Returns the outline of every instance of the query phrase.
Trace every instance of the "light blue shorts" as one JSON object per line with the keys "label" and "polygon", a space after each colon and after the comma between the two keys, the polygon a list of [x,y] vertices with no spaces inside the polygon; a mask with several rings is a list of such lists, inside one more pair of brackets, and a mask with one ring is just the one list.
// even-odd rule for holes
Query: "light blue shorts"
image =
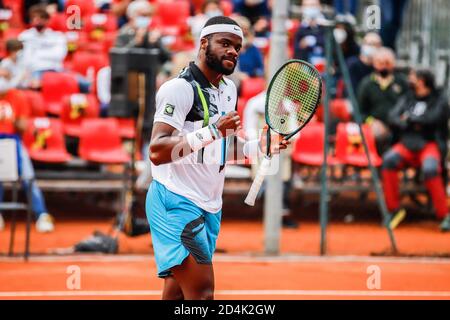
{"label": "light blue shorts", "polygon": [[220,228],[221,212],[213,213],[208,212],[198,207],[193,202],[182,196],[170,191],[162,184],[155,180],[153,180],[149,188],[146,199],[146,214],[150,225],[152,241],[157,268],[158,276],[162,278],[169,276],[171,273],[170,269],[175,266],[180,265],[191,254],[199,264],[211,264],[213,254],[216,247],[216,242]]}

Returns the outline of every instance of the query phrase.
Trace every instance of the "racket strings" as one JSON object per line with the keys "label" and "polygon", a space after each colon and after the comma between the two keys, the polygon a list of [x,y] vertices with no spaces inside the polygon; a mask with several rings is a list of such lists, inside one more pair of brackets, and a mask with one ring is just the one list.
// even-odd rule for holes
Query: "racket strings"
{"label": "racket strings", "polygon": [[320,98],[321,84],[320,76],[317,71],[308,65],[298,62],[293,62],[285,66],[277,75],[269,91],[268,96],[267,114],[269,123],[274,130],[281,134],[287,135],[304,126],[309,119],[312,113],[314,112]]}

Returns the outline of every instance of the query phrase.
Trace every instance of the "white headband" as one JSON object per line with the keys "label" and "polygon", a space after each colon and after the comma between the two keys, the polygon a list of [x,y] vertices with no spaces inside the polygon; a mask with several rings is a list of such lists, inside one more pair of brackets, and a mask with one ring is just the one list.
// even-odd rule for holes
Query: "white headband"
{"label": "white headband", "polygon": [[236,35],[243,39],[243,34],[242,30],[239,26],[231,24],[214,24],[203,28],[200,35],[200,39],[210,34],[223,32],[227,33],[231,33]]}

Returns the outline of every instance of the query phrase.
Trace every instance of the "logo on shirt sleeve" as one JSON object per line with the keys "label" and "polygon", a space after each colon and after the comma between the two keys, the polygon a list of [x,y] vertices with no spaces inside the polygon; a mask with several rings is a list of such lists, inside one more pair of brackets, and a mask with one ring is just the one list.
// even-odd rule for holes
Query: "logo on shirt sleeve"
{"label": "logo on shirt sleeve", "polygon": [[173,116],[174,112],[175,106],[171,104],[166,104],[166,105],[164,109],[164,114],[169,116]]}

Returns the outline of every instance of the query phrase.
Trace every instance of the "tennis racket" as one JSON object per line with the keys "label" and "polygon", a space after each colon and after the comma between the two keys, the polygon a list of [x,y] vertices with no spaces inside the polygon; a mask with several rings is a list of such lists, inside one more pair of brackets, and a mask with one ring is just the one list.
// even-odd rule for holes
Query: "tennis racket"
{"label": "tennis racket", "polygon": [[306,62],[301,60],[289,60],[279,69],[273,77],[268,87],[265,105],[265,118],[266,122],[269,127],[267,131],[267,153],[263,159],[245,201],[246,204],[253,206],[265,177],[269,172],[271,162],[270,143],[270,131],[272,130],[282,136],[286,141],[299,132],[311,119],[314,114],[321,99],[322,89],[322,80],[320,74],[313,66]]}

